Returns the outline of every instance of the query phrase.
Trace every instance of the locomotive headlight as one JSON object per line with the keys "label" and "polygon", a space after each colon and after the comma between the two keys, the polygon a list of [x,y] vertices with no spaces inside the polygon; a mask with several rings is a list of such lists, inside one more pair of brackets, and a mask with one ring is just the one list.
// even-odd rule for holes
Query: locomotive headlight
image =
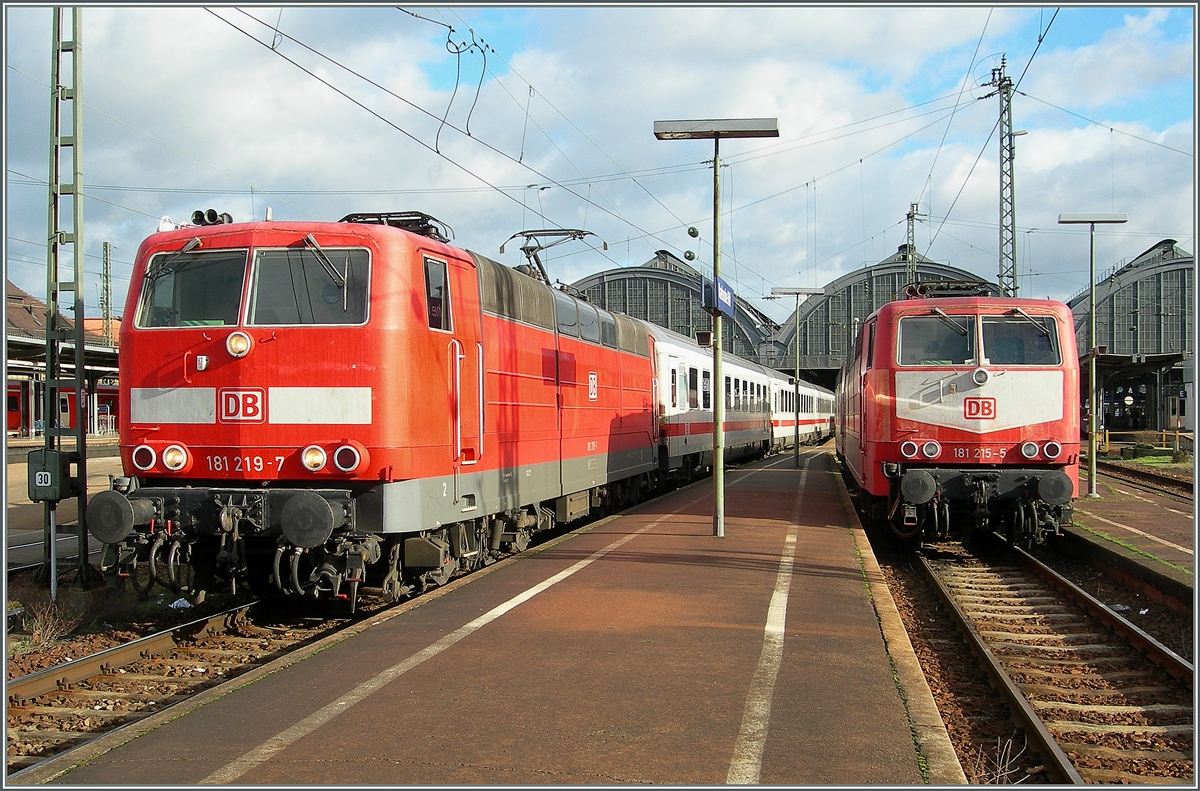
{"label": "locomotive headlight", "polygon": [[147,445],[140,445],[134,449],[132,456],[132,460],[135,467],[142,471],[146,471],[154,467],[157,459],[157,455],[153,448]]}
{"label": "locomotive headlight", "polygon": [[171,471],[177,471],[183,468],[187,461],[187,452],[179,445],[170,445],[162,452],[162,461],[164,466]]}
{"label": "locomotive headlight", "polygon": [[906,458],[911,458],[915,457],[918,451],[918,447],[916,443],[912,441],[906,441],[900,445],[900,453]]}
{"label": "locomotive headlight", "polygon": [[935,441],[928,441],[922,445],[921,450],[924,456],[931,459],[935,458],[941,454],[941,447],[939,443]]}
{"label": "locomotive headlight", "polygon": [[239,331],[235,331],[228,336],[226,340],[226,348],[229,354],[235,358],[240,358],[245,356],[250,350],[252,343],[250,338],[245,332]]}
{"label": "locomotive headlight", "polygon": [[1039,448],[1035,442],[1023,442],[1020,449],[1023,456],[1028,459],[1033,459],[1038,453]]}
{"label": "locomotive headlight", "polygon": [[972,381],[978,386],[984,385],[989,379],[989,374],[987,370],[983,368],[978,368],[972,372],[971,377]]}
{"label": "locomotive headlight", "polygon": [[315,445],[307,446],[302,452],[301,458],[303,464],[309,471],[316,472],[324,468],[327,460],[326,454],[323,448]]}
{"label": "locomotive headlight", "polygon": [[1053,441],[1049,441],[1043,446],[1042,451],[1046,458],[1052,460],[1058,458],[1061,454],[1063,449],[1060,443]]}
{"label": "locomotive headlight", "polygon": [[350,445],[342,445],[335,451],[333,459],[335,467],[340,471],[346,473],[351,472],[358,467],[361,460],[361,456],[356,448]]}

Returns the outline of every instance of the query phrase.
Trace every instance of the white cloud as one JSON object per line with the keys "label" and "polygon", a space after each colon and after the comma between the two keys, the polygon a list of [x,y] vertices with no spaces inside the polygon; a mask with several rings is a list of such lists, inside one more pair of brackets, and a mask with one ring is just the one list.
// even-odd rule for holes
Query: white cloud
{"label": "white cloud", "polygon": [[[286,40],[273,53],[200,8],[85,8],[85,101],[97,110],[86,112],[86,184],[229,191],[225,193],[163,191],[90,191],[128,210],[90,200],[84,207],[89,254],[110,238],[124,267],[163,213],[180,220],[209,205],[245,220],[272,205],[277,219],[336,219],[354,210],[424,210],[454,226],[458,243],[514,265],[522,260],[514,245],[501,257],[497,246],[519,229],[555,225],[586,227],[611,244],[607,255],[566,244],[548,255],[552,275],[569,281],[610,266],[645,262],[656,249],[695,250],[702,266],[711,259],[711,142],[657,142],[652,121],[669,118],[778,116],[779,141],[726,141],[726,206],[740,209],[724,226],[726,264],[748,297],[775,284],[820,285],[849,269],[887,257],[904,241],[904,214],[917,196],[933,214],[916,231],[920,252],[994,278],[997,241],[997,142],[974,164],[996,119],[996,99],[967,103],[950,122],[935,115],[862,131],[801,139],[958,90],[988,15],[987,8],[547,8],[513,10],[530,30],[521,49],[488,56],[501,79],[487,78],[474,108],[479,62],[464,54],[461,80],[447,120],[462,128],[469,118],[473,140],[438,124],[449,102],[456,60],[443,47],[445,30],[388,8],[285,8],[281,28],[431,112],[433,119]],[[1048,268],[1066,271],[1077,240],[1053,227],[1057,214],[1100,196],[1131,214],[1118,257],[1141,252],[1162,232],[1191,245],[1195,160],[1020,99],[1016,197],[1020,228],[1039,227],[1034,247]],[[1079,111],[1127,100],[1152,101],[1160,87],[1191,79],[1195,47],[1164,34],[1167,16],[1140,12],[1081,48],[1040,51],[1023,91]],[[7,79],[8,167],[40,178],[46,173],[46,88],[10,70]],[[8,64],[44,82],[49,60],[47,9],[9,8]],[[1029,9],[996,8],[979,53],[1007,50],[1014,78],[1036,44]],[[9,236],[37,240],[45,232],[45,187],[16,186],[10,173],[6,217]],[[1115,124],[1118,130],[1191,151],[1192,123],[1157,129],[1152,118]],[[282,53],[331,82],[422,143],[382,121],[284,60]],[[690,164],[692,169],[584,184],[580,178]],[[36,268],[13,267],[9,277],[35,294],[45,287]],[[271,32],[227,6],[218,13],[269,43]],[[1064,274],[1051,291],[1064,297],[1083,284],[1078,274]],[[335,190],[410,190],[407,194],[315,194]],[[279,9],[261,8],[249,12],[273,25]],[[761,302],[766,312],[783,317],[787,306]],[[689,223],[701,229],[699,241],[685,235]],[[902,142],[899,138],[935,121],[930,128]]]}

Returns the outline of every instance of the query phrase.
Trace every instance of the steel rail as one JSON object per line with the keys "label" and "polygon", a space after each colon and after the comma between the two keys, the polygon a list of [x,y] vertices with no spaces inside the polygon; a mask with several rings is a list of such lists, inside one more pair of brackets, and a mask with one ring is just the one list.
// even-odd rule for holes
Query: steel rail
{"label": "steel rail", "polygon": [[1134,624],[1024,550],[1019,547],[1011,547],[1035,573],[1049,582],[1087,612],[1113,630],[1175,678],[1185,682],[1189,689],[1193,689],[1193,665]]}
{"label": "steel rail", "polygon": [[135,640],[44,670],[9,680],[7,684],[8,705],[19,705],[24,701],[49,693],[131,663],[180,646],[177,638],[194,639],[216,631],[227,629],[240,621],[247,609],[258,602],[251,602],[222,612]]}
{"label": "steel rail", "polygon": [[1163,493],[1194,499],[1194,484],[1179,480],[1147,470],[1142,470],[1108,462],[1097,460],[1097,471],[1118,479],[1123,479]]}
{"label": "steel rail", "polygon": [[972,651],[983,660],[984,666],[1024,727],[1048,770],[1058,782],[1082,785],[1086,783],[1018,687],[1012,680],[954,600],[952,595],[942,582],[926,557],[918,555],[921,566],[943,602],[956,619],[956,625],[965,636]]}

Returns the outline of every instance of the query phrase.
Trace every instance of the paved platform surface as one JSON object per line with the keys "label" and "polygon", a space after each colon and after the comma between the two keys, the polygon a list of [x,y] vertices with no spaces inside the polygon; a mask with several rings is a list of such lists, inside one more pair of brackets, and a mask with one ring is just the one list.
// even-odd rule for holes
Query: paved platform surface
{"label": "paved platform surface", "polygon": [[[1193,500],[1181,495],[1155,492],[1104,474],[1098,475],[1097,498],[1081,497],[1074,501],[1074,524],[1065,528],[1074,544],[1086,554],[1110,569],[1126,584],[1156,599],[1182,615],[1192,616],[1195,591],[1195,516]],[[1086,494],[1086,470],[1081,470],[1081,487]]]}
{"label": "paved platform surface", "polygon": [[[42,503],[33,503],[28,499],[27,464],[23,462],[7,464],[6,478],[5,544],[7,564],[11,566],[39,562],[43,559],[44,509]],[[77,553],[77,500],[73,497],[58,504],[56,518],[58,528],[60,553],[73,556]],[[110,476],[122,476],[121,459],[115,456],[88,458],[88,489],[90,497],[109,488]],[[102,544],[89,537],[89,546],[98,550]]]}
{"label": "paved platform surface", "polygon": [[827,450],[805,450],[799,471],[790,456],[773,457],[727,473],[725,538],[712,536],[712,482],[706,479],[458,581],[294,658],[284,659],[57,758],[9,783],[49,782],[74,785],[323,784],[804,784],[895,785],[965,783],[919,667]]}

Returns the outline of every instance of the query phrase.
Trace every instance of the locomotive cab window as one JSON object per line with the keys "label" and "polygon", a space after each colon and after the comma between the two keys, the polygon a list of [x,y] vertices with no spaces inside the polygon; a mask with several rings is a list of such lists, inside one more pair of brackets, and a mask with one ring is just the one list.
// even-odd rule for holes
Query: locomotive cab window
{"label": "locomotive cab window", "polygon": [[[366,322],[369,263],[368,251],[361,249],[323,248],[324,260],[312,249],[304,247],[259,251],[255,254],[247,322],[252,325],[358,325]],[[332,264],[332,272],[326,264]]]}
{"label": "locomotive cab window", "polygon": [[431,329],[448,330],[452,329],[451,318],[451,309],[449,297],[447,263],[426,257],[424,261],[424,268],[426,295],[427,317],[428,325]]}
{"label": "locomotive cab window", "polygon": [[136,324],[140,328],[237,325],[247,260],[247,251],[242,249],[193,252],[182,254],[171,252],[157,254],[149,260],[142,286],[141,303]]}
{"label": "locomotive cab window", "polygon": [[1059,365],[1061,361],[1058,345],[1057,327],[1053,317],[1023,314],[1000,316],[986,316],[982,318],[983,350],[986,362],[992,365]]}
{"label": "locomotive cab window", "polygon": [[898,361],[900,365],[947,366],[969,364],[975,360],[975,315],[928,315],[902,317],[899,323],[899,354]]}

